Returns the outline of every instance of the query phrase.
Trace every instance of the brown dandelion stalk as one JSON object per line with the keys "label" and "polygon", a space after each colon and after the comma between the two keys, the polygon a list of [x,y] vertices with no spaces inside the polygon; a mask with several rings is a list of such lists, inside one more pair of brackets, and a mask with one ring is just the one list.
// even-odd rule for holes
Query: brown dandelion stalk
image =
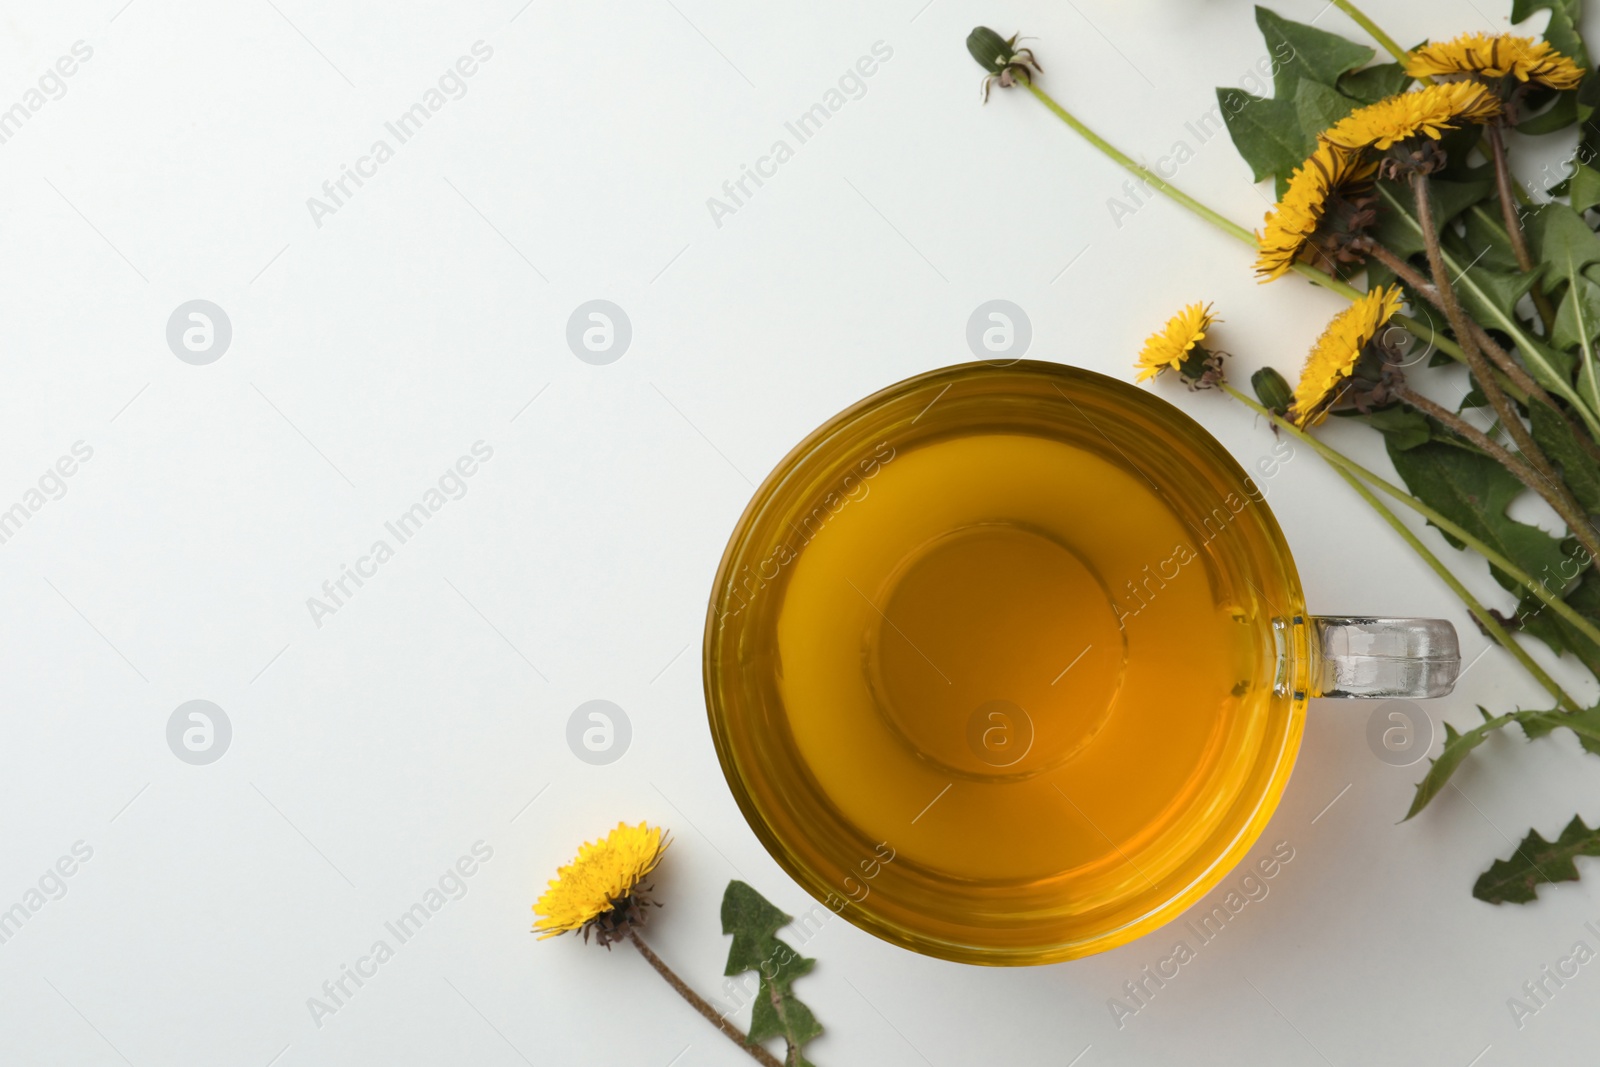
{"label": "brown dandelion stalk", "polygon": [[1403,384],[1393,387],[1393,395],[1437,421],[1493,458],[1525,484],[1539,476],[1519,457],[1460,416],[1434,401],[1418,393],[1408,385]]}
{"label": "brown dandelion stalk", "polygon": [[[1600,461],[1600,444],[1595,441],[1581,421],[1569,410],[1563,407],[1475,320],[1469,320],[1468,325],[1481,350],[1503,375],[1502,387],[1520,403],[1536,402],[1558,415],[1571,429],[1574,439],[1592,457]],[[1409,263],[1384,245],[1369,238],[1360,246],[1362,251],[1381,263],[1416,292],[1442,311],[1442,304],[1434,285]]]}
{"label": "brown dandelion stalk", "polygon": [[646,923],[651,908],[660,905],[651,895],[651,886],[645,880],[658,865],[670,842],[668,832],[643,822],[633,826],[621,822],[604,837],[584,844],[572,862],[560,868],[532,909],[538,917],[533,929],[544,939],[567,933],[581,934],[586,943],[591,936],[608,949],[614,944],[627,939],[680,996],[731,1041],[765,1067],[784,1067],[780,1060],[758,1045],[678,976],[641,938],[637,929]]}
{"label": "brown dandelion stalk", "polygon": [[[1562,415],[1575,430],[1582,435],[1581,440],[1588,440],[1587,432],[1575,418],[1558,406],[1546,390],[1477,322],[1469,319],[1468,326],[1482,351],[1503,375],[1502,387],[1519,402],[1536,401]],[[1360,245],[1361,251],[1377,260],[1436,308],[1443,309],[1439,294],[1431,281],[1386,246],[1369,238]]]}
{"label": "brown dandelion stalk", "polygon": [[758,1062],[767,1067],[784,1067],[783,1063],[761,1046],[750,1043],[744,1032],[730,1022],[709,1003],[684,982],[642,939],[635,929],[630,929],[626,936],[640,953],[680,996],[722,1033]]}
{"label": "brown dandelion stalk", "polygon": [[[1498,198],[1509,242],[1520,270],[1526,273],[1534,270],[1534,261],[1528,246],[1513,193],[1513,184],[1501,125],[1498,121],[1487,124],[1487,136],[1494,166]],[[1535,283],[1531,295],[1547,337],[1553,327],[1555,311],[1539,283]]]}
{"label": "brown dandelion stalk", "polygon": [[1525,272],[1533,270],[1534,263],[1523,232],[1510,189],[1511,185],[1510,171],[1505,149],[1502,131],[1497,123],[1487,125],[1487,135],[1492,151],[1499,201],[1510,244],[1520,269]]}
{"label": "brown dandelion stalk", "polygon": [[1591,524],[1527,429],[1482,352],[1469,321],[1457,299],[1447,274],[1435,225],[1428,177],[1420,172],[1414,172],[1411,177],[1418,218],[1439,304],[1460,344],[1470,370],[1534,476],[1530,479],[1514,468],[1507,468],[1555,510],[1592,559],[1600,559],[1600,540]]}

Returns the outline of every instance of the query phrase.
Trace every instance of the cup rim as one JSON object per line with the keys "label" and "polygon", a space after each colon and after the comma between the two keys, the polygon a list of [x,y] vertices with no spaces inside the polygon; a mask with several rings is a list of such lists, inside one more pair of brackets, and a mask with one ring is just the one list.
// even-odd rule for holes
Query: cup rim
{"label": "cup rim", "polygon": [[[1050,361],[1026,359],[1003,361],[972,361],[935,368],[899,380],[860,399],[823,421],[784,455],[757,487],[732,530],[714,575],[703,634],[701,665],[708,720],[723,777],[745,820],[774,861],[811,896],[862,929],[891,944],[926,955],[960,963],[995,966],[1048,964],[1088,956],[1126,944],[1167,924],[1216,887],[1239,864],[1264,831],[1279,804],[1299,754],[1308,702],[1303,685],[1292,685],[1288,721],[1278,751],[1259,757],[1272,762],[1272,771],[1241,828],[1186,885],[1138,916],[1082,939],[1054,945],[997,948],[950,940],[906,928],[847,902],[835,908],[835,889],[798,859],[785,839],[773,829],[751,794],[722,720],[728,712],[714,671],[719,636],[718,613],[731,569],[742,560],[749,537],[780,491],[829,441],[895,400],[947,378],[962,380],[975,372],[1019,373],[1090,381],[1156,413],[1196,440],[1219,472],[1250,482],[1250,475],[1212,433],[1176,405],[1148,391],[1101,372]],[[1257,502],[1262,523],[1277,548],[1284,575],[1303,606],[1303,586],[1285,535],[1264,499]],[[1296,626],[1288,656],[1298,672],[1303,672],[1311,654],[1302,626]],[[1303,621],[1303,608],[1294,621]]]}

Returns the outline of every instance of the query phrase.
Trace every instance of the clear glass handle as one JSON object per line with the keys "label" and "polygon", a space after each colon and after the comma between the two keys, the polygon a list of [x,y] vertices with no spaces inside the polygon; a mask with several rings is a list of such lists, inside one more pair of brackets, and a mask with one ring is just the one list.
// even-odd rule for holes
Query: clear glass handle
{"label": "clear glass handle", "polygon": [[1454,626],[1446,620],[1316,616],[1309,618],[1312,661],[1310,696],[1344,698],[1432,698],[1450,694],[1460,672],[1459,644]]}

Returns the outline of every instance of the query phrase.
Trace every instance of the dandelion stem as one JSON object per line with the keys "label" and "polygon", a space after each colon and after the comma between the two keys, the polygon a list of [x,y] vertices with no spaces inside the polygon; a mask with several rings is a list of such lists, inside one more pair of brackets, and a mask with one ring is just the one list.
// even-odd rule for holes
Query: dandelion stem
{"label": "dandelion stem", "polygon": [[[1254,249],[1259,247],[1256,236],[1250,231],[1205,205],[1124,154],[1063,107],[1029,77],[1019,74],[1019,81],[1049,110],[1068,126],[1109,158],[1161,193],[1224,232]],[[1431,327],[1405,315],[1396,315],[1393,320],[1420,339],[1428,342],[1458,361],[1464,359],[1461,347]],[[1339,294],[1352,301],[1362,296],[1362,292],[1342,280],[1308,264],[1296,262],[1292,269],[1315,284]]]}
{"label": "dandelion stem", "polygon": [[1397,314],[1392,319],[1418,339],[1431,344],[1437,349],[1459,362],[1464,362],[1465,357],[1460,346],[1434,329],[1432,325],[1423,323],[1411,317]]}
{"label": "dandelion stem", "polygon": [[1254,246],[1256,242],[1255,236],[1248,230],[1196,200],[1123,153],[1058,104],[1048,93],[1038,87],[1031,78],[1019,78],[1030,92],[1062,121],[1103,153],[1149,185],[1237,239]]}
{"label": "dandelion stem", "polygon": [[1342,468],[1337,471],[1409,545],[1452,590],[1480,624],[1496,641],[1510,652],[1528,672],[1560,705],[1574,713],[1582,707],[1533,660],[1524,648],[1514,640],[1494,615],[1484,607],[1415,534],[1356,477]]}
{"label": "dandelion stem", "polygon": [[[1475,320],[1469,320],[1469,325],[1481,350],[1503,375],[1502,388],[1520,403],[1539,403],[1558,415],[1569,426],[1575,441],[1593,458],[1600,461],[1600,447],[1580,419],[1568,409],[1561,407],[1549,393]],[[1388,268],[1415,291],[1437,307],[1442,307],[1433,284],[1407,262],[1381,243],[1369,240],[1362,248],[1365,252]]]}
{"label": "dandelion stem", "polygon": [[1503,421],[1513,421],[1506,417],[1511,405],[1487,369],[1486,360],[1479,349],[1469,321],[1457,299],[1445,268],[1438,233],[1435,227],[1429,182],[1426,174],[1419,171],[1412,174],[1411,179],[1418,223],[1433,281],[1432,294],[1461,345],[1467,366],[1479,380],[1486,395]]}
{"label": "dandelion stem", "polygon": [[1511,181],[1502,132],[1498,124],[1490,123],[1487,128],[1487,136],[1495,169],[1498,197],[1508,239],[1520,269],[1525,272],[1532,271],[1534,264],[1510,192]]}
{"label": "dandelion stem", "polygon": [[1519,568],[1454,523],[1403,491],[1223,382],[1221,389],[1318,452],[1369,504],[1446,583],[1489,634],[1508,650],[1539,684],[1571,712],[1582,707],[1553,680],[1510,635],[1496,617],[1481,604],[1408,527],[1363,484],[1365,480],[1429,519],[1437,526],[1467,544],[1511,576],[1552,609],[1592,637],[1598,630],[1558,598],[1553,596]]}
{"label": "dandelion stem", "polygon": [[1521,459],[1480,430],[1455,413],[1404,384],[1399,384],[1393,391],[1396,397],[1430,417],[1493,458],[1525,484],[1538,476]]}
{"label": "dandelion stem", "polygon": [[[1475,291],[1479,299],[1488,303],[1485,310],[1496,328],[1510,337],[1530,368],[1545,371],[1541,376],[1582,420],[1592,438],[1600,442],[1600,419],[1571,385],[1561,380],[1561,374],[1546,354],[1541,352],[1539,343],[1529,335],[1511,310],[1493,306],[1491,297],[1472,277],[1470,264],[1462,266],[1445,250],[1440,257],[1448,267],[1456,272],[1455,282]],[[1379,185],[1380,194],[1406,225],[1426,244],[1427,236],[1419,221],[1394,192]],[[1465,355],[1459,351],[1453,355],[1465,362]],[[1475,331],[1475,335],[1481,339],[1487,333]],[[1437,231],[1432,234],[1437,245]]]}
{"label": "dandelion stem", "polygon": [[1348,0],[1333,0],[1334,5],[1343,11],[1376,41],[1398,62],[1404,64],[1407,58],[1407,52],[1402,48],[1369,17]]}
{"label": "dandelion stem", "polygon": [[[1525,463],[1522,458],[1513,453],[1461,417],[1402,383],[1394,391],[1395,396],[1431,417],[1490,456],[1526,486],[1548,500],[1552,487],[1541,486],[1542,476]],[[1558,506],[1558,502],[1551,501],[1591,559],[1600,558],[1594,536],[1587,519],[1574,502],[1569,509]],[[1567,494],[1557,492],[1563,505]]]}
{"label": "dandelion stem", "polygon": [[1585,618],[1547,587],[1486,543],[1430,506],[1416,499],[1397,486],[1328,445],[1226,383],[1220,387],[1230,396],[1272,422],[1277,428],[1310,447],[1331,465],[1345,473],[1357,476],[1420,515],[1435,526],[1480,554],[1493,566],[1509,576],[1558,615],[1600,645],[1600,628]]}
{"label": "dandelion stem", "polygon": [[[1490,146],[1503,221],[1512,250],[1521,271],[1526,273],[1534,270],[1534,263],[1520,221],[1512,191],[1513,185],[1501,127],[1498,122],[1487,125],[1486,136]],[[1531,296],[1544,328],[1545,336],[1549,336],[1553,327],[1554,310],[1541,285],[1535,282]]]}
{"label": "dandelion stem", "polygon": [[1468,319],[1456,298],[1445,268],[1438,233],[1435,227],[1428,177],[1420,171],[1412,174],[1411,182],[1416,201],[1417,217],[1440,305],[1463,348],[1469,369],[1528,465],[1539,476],[1532,481],[1523,480],[1556,511],[1592,558],[1600,558],[1600,542],[1583,512],[1523,423],[1521,417],[1500,385],[1477,343]]}
{"label": "dandelion stem", "polygon": [[635,929],[629,929],[627,937],[650,964],[668,983],[681,996],[715,1027],[758,1062],[767,1067],[783,1067],[783,1063],[761,1046],[748,1042],[746,1035],[730,1022],[709,1003],[695,992],[644,942]]}

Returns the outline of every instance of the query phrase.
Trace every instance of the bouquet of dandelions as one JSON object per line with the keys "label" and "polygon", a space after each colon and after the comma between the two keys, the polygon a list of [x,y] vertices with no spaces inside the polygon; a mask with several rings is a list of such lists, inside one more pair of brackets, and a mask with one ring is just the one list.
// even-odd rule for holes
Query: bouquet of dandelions
{"label": "bouquet of dandelions", "polygon": [[[1530,740],[1570,730],[1587,751],[1600,756],[1600,705],[1584,707],[1531,657],[1521,641],[1537,640],[1600,676],[1600,530],[1590,518],[1600,510],[1600,251],[1593,210],[1600,206],[1600,169],[1590,166],[1600,148],[1600,84],[1577,28],[1581,0],[1513,0],[1513,23],[1549,9],[1544,37],[1473,33],[1405,51],[1348,0],[1332,0],[1393,57],[1379,64],[1374,49],[1257,8],[1257,23],[1276,62],[1272,99],[1220,88],[1219,106],[1235,145],[1258,181],[1274,178],[1278,199],[1257,234],[1225,218],[1113,147],[1038,87],[1039,63],[1032,50],[981,26],[968,37],[968,50],[986,72],[982,89],[1023,87],[1067,125],[1146,184],[1255,250],[1255,272],[1266,282],[1295,273],[1350,300],[1311,349],[1294,389],[1272,368],[1252,377],[1254,400],[1226,381],[1221,357],[1206,342],[1215,320],[1210,304],[1192,304],[1149,338],[1138,362],[1138,380],[1172,374],[1195,388],[1216,388],[1319,453],[1459,597],[1483,630],[1549,693],[1551,707],[1490,714],[1464,732],[1447,725],[1444,747],[1416,788],[1408,819],[1446,788],[1452,774],[1490,734],[1515,723]],[[1473,896],[1492,903],[1533,901],[1538,884],[1577,879],[1576,856],[1600,856],[1600,832],[1576,816],[1552,841],[1535,830],[1476,880]],[[1566,173],[1535,202],[1517,181],[1508,134],[1547,135],[1576,129],[1579,145]],[[1485,606],[1394,512],[1393,504],[1423,516],[1453,548],[1481,556],[1506,592],[1504,611]],[[1360,465],[1313,435],[1329,416],[1362,421],[1382,435],[1400,485]],[[1563,537],[1508,517],[1507,506],[1526,493],[1546,501],[1566,528]],[[1451,404],[1425,394],[1429,366],[1463,363],[1471,386]]]}

